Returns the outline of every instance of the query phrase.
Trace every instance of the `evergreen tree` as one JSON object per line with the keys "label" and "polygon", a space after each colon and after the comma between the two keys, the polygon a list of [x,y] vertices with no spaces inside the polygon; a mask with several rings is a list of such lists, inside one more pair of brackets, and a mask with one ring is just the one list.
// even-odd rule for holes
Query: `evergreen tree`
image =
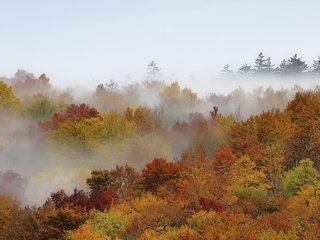
{"label": "evergreen tree", "polygon": [[271,58],[269,57],[266,59],[262,52],[260,52],[255,61],[255,67],[254,65],[255,73],[271,73],[275,70],[273,68],[274,66],[275,65],[271,63]]}
{"label": "evergreen tree", "polygon": [[276,69],[276,72],[281,74],[284,73],[285,73],[287,65],[287,62],[284,58],[283,60],[280,64]]}
{"label": "evergreen tree", "polygon": [[147,80],[149,80],[153,81],[160,77],[160,68],[158,67],[156,62],[152,60],[148,65],[147,68]]}
{"label": "evergreen tree", "polygon": [[265,67],[265,72],[269,73],[274,72],[274,68],[273,68],[275,65],[271,63],[271,59],[269,56],[266,60]]}
{"label": "evergreen tree", "polygon": [[227,74],[232,74],[233,72],[234,71],[230,69],[230,65],[228,64],[226,64],[221,71],[222,73]]}
{"label": "evergreen tree", "polygon": [[313,63],[312,68],[311,66],[311,70],[314,74],[319,75],[320,75],[320,57],[318,57],[318,60],[314,60]]}
{"label": "evergreen tree", "polygon": [[253,70],[252,66],[247,64],[246,62],[245,64],[241,65],[241,66],[238,70],[239,73],[243,75],[250,75],[253,71]]}
{"label": "evergreen tree", "polygon": [[282,67],[283,71],[281,72],[284,74],[297,74],[302,73],[308,70],[308,66],[305,61],[303,61],[296,53],[294,56],[289,58]]}
{"label": "evergreen tree", "polygon": [[110,80],[106,83],[105,84],[106,87],[111,90],[114,90],[118,88],[118,84],[112,79],[108,79]]}

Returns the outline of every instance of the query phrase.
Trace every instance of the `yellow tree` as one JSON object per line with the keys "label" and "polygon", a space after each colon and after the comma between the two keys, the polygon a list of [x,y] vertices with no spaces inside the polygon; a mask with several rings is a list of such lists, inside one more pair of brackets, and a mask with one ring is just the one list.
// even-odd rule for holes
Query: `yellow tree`
{"label": "yellow tree", "polygon": [[68,240],[105,240],[110,240],[112,239],[106,236],[103,236],[99,233],[94,231],[90,222],[88,221],[77,229],[68,235]]}
{"label": "yellow tree", "polygon": [[235,162],[231,167],[230,174],[232,186],[237,187],[252,187],[256,188],[265,189],[269,188],[270,186],[267,181],[266,175],[261,171],[257,169],[255,162],[251,160],[249,156],[243,155],[245,156],[243,156],[237,160]]}
{"label": "yellow tree", "polygon": [[104,129],[104,125],[102,120],[98,118],[94,118],[88,119],[83,118],[79,119],[70,120],[66,121],[60,125],[60,127],[56,130],[49,132],[49,144],[56,146],[63,149],[70,150],[81,150],[81,152],[86,152],[94,150],[98,146],[103,142],[103,136],[102,134]]}
{"label": "yellow tree", "polygon": [[124,113],[125,118],[131,122],[135,123],[140,133],[148,133],[160,127],[160,122],[156,119],[154,115],[156,115],[148,108],[139,106],[135,109],[130,108],[128,107]]}
{"label": "yellow tree", "polygon": [[11,87],[6,84],[2,81],[0,81],[0,111],[14,110],[15,109],[19,106],[20,102],[20,101],[14,94]]}

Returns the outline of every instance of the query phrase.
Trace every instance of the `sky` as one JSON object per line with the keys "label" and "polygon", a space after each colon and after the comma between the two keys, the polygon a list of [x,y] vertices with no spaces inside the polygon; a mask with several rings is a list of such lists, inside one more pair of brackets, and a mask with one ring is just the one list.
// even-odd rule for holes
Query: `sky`
{"label": "sky", "polygon": [[121,84],[126,84],[143,80],[147,64],[152,60],[157,62],[166,81],[178,80],[181,84],[201,87],[201,82],[212,81],[225,64],[230,64],[231,68],[236,69],[244,62],[251,64],[261,51],[275,63],[280,63],[283,58],[288,58],[296,53],[309,63],[320,55],[320,39],[319,22],[320,0],[270,0],[266,1],[254,0],[133,0],[7,0],[0,0],[0,76],[13,76],[17,69],[24,69],[37,75],[46,73],[54,86],[64,87],[71,86],[80,86],[94,89],[97,84],[112,79]]}

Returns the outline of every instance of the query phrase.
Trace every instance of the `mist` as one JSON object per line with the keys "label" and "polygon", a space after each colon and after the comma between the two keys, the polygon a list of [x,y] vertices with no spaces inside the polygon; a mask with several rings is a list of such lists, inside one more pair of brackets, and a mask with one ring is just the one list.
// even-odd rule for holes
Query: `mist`
{"label": "mist", "polygon": [[[149,66],[146,77],[139,82],[131,82],[126,85],[120,85],[112,80],[97,85],[95,91],[81,87],[68,88],[54,87],[54,80],[49,79],[44,73],[37,77],[33,74],[23,70],[18,70],[14,77],[2,77],[1,80],[12,87],[13,92],[20,101],[19,109],[7,113],[1,112],[0,141],[0,192],[12,192],[23,204],[38,205],[42,204],[50,194],[63,188],[67,192],[71,192],[76,188],[86,190],[86,179],[93,169],[111,169],[118,165],[127,164],[139,170],[147,163],[158,156],[174,161],[179,158],[181,153],[190,147],[192,142],[198,137],[191,133],[187,135],[175,130],[176,124],[185,122],[191,126],[200,119],[211,120],[210,112],[214,105],[218,107],[220,115],[229,116],[238,121],[244,120],[251,116],[275,108],[283,110],[296,92],[316,89],[319,79],[318,75],[304,74],[289,76],[269,75],[245,76],[238,74],[222,73],[209,82],[194,79],[189,86],[182,85],[177,81],[169,82],[155,70],[155,66]],[[41,124],[47,122],[57,114],[63,114],[72,103],[76,105],[84,103],[97,110],[101,116],[115,110],[121,117],[129,108],[136,109],[142,106],[151,120],[160,124],[156,130],[141,132],[133,136],[113,142],[102,143],[85,153],[80,149],[73,149],[61,142],[53,141],[49,132],[42,129]]]}

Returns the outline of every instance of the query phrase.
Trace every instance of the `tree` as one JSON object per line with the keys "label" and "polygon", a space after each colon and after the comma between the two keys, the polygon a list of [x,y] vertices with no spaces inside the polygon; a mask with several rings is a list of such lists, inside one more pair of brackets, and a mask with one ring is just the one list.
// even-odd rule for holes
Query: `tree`
{"label": "tree", "polygon": [[118,88],[118,84],[112,79],[110,79],[106,84],[105,82],[106,87],[111,90],[116,90]]}
{"label": "tree", "polygon": [[94,170],[91,172],[91,176],[86,181],[91,191],[99,191],[103,190],[110,189],[113,181],[110,173],[109,170]]}
{"label": "tree", "polygon": [[157,64],[153,59],[147,66],[147,81],[153,81],[158,80],[158,79],[160,76],[160,69],[157,65]]}
{"label": "tree", "polygon": [[17,81],[13,84],[13,88],[17,93],[22,94],[33,94],[41,92],[45,92],[49,90],[51,87],[49,80],[45,74],[41,74],[39,78],[37,78],[32,74],[30,74],[22,70],[19,74],[18,71],[16,77]]}
{"label": "tree", "polygon": [[18,240],[22,239],[29,240],[38,240],[38,231],[37,224],[35,221],[33,216],[34,212],[31,208],[22,208],[17,200],[10,195],[4,194],[0,196],[0,240]]}
{"label": "tree", "polygon": [[255,65],[254,67],[255,73],[272,73],[274,71],[273,66],[274,68],[274,64],[271,63],[271,58],[269,57],[266,59],[262,52],[260,52],[255,60]]}
{"label": "tree", "polygon": [[116,197],[116,193],[112,190],[103,190],[101,191],[96,191],[90,192],[90,209],[93,208],[100,211],[104,211],[110,209],[111,206],[115,203]]}
{"label": "tree", "polygon": [[234,123],[234,120],[230,117],[226,117],[218,115],[215,119],[210,122],[209,123],[209,128],[205,135],[205,142],[207,151],[209,156],[212,156],[222,145],[226,145],[230,142],[231,128]]}
{"label": "tree", "polygon": [[130,122],[124,115],[121,115],[114,111],[113,111],[106,113],[103,117],[103,124],[102,135],[104,140],[107,141],[111,142],[115,142],[135,136],[137,132],[137,128],[135,123],[134,122]]}
{"label": "tree", "polygon": [[0,172],[0,195],[3,194],[11,194],[15,197],[20,199],[20,201],[25,200],[25,193],[26,179],[22,178],[22,176],[10,170],[5,172],[4,173]]}
{"label": "tree", "polygon": [[294,125],[295,130],[293,136],[290,137],[284,147],[285,151],[285,155],[288,161],[288,167],[298,166],[298,161],[307,158],[311,158],[314,162],[317,168],[320,168],[320,160],[319,156],[320,150],[319,146],[317,145],[319,138],[317,135],[320,131],[318,126],[320,122],[320,112],[318,111],[318,107],[320,103],[320,93],[319,89],[313,92],[309,91],[301,92],[297,92],[294,99],[289,102],[286,111],[290,118],[290,120]]}
{"label": "tree", "polygon": [[250,118],[245,121],[241,122],[237,122],[231,126],[231,135],[230,140],[232,149],[236,156],[240,157],[244,155],[246,155],[250,157],[253,161],[255,161],[260,158],[261,154],[261,148],[257,134],[257,125],[254,117],[251,116]]}
{"label": "tree", "polygon": [[105,237],[110,237],[110,239],[123,239],[123,236],[127,227],[131,222],[133,217],[128,214],[117,209],[111,208],[108,212],[104,212],[94,211],[91,212],[90,222],[92,225],[92,229],[96,232],[100,234]]}
{"label": "tree", "polygon": [[221,72],[225,74],[232,74],[233,72],[234,71],[230,69],[230,65],[228,64],[227,64],[222,68]]}
{"label": "tree", "polygon": [[118,86],[113,80],[110,80],[109,82],[104,85],[100,83],[97,87],[95,92],[92,97],[92,103],[101,111],[108,111],[116,109],[125,109],[127,102],[125,102],[125,96],[120,93]]}
{"label": "tree", "polygon": [[55,209],[64,208],[69,208],[77,210],[86,211],[90,210],[92,208],[92,204],[90,202],[90,198],[88,194],[82,190],[74,189],[73,193],[69,195],[64,192],[66,191],[62,190],[51,193],[50,199],[49,197],[46,202],[47,204],[51,204]]}
{"label": "tree", "polygon": [[56,209],[49,203],[45,203],[42,207],[38,208],[35,214],[35,217],[39,234],[39,239],[62,239],[69,232],[76,229],[81,225],[87,220],[87,215],[78,210],[66,207],[62,208]]}
{"label": "tree", "polygon": [[40,123],[40,125],[43,129],[47,131],[51,130],[55,130],[59,128],[61,124],[69,120],[74,120],[87,119],[96,118],[101,119],[100,113],[94,108],[83,103],[78,105],[72,104],[68,106],[64,113],[55,113],[51,119],[47,121]]}
{"label": "tree", "polygon": [[110,173],[112,180],[112,185],[111,189],[113,189],[116,193],[118,198],[123,199],[128,199],[135,197],[137,190],[139,193],[139,188],[141,188],[141,183],[140,185],[141,178],[140,174],[133,168],[129,166],[127,164],[123,166],[116,166],[116,168],[110,171]]}
{"label": "tree", "polygon": [[0,111],[8,111],[16,109],[19,105],[20,104],[20,100],[15,96],[12,90],[12,87],[9,86],[2,81],[0,81]]}
{"label": "tree", "polygon": [[305,61],[301,60],[301,59],[296,53],[294,56],[289,58],[286,62],[284,59],[280,65],[279,64],[280,73],[285,74],[297,74],[302,73],[308,70],[308,66]]}
{"label": "tree", "polygon": [[287,62],[284,58],[283,60],[276,69],[277,73],[278,73],[282,74],[286,72]]}
{"label": "tree", "polygon": [[274,71],[273,66],[274,68],[274,64],[271,63],[271,59],[269,56],[266,60],[265,67],[264,71],[268,73],[270,73]]}
{"label": "tree", "polygon": [[58,129],[49,132],[49,144],[60,149],[64,149],[70,153],[87,153],[91,152],[104,142],[105,134],[105,128],[104,123],[101,119],[97,118],[89,118],[91,119],[83,118],[82,118],[65,121],[60,125]]}
{"label": "tree", "polygon": [[234,163],[235,156],[234,155],[230,148],[226,146],[221,146],[216,152],[214,158],[214,168],[217,173],[222,175],[228,173],[232,164]]}
{"label": "tree", "polygon": [[87,179],[87,183],[92,193],[93,192],[106,191],[110,191],[114,192],[119,199],[125,199],[134,197],[136,192],[139,188],[140,184],[140,177],[139,173],[132,168],[127,165],[122,166],[116,166],[116,168],[111,170],[95,170],[91,172],[91,176]]}
{"label": "tree", "polygon": [[162,95],[164,101],[168,102],[169,104],[176,103],[178,102],[181,94],[181,90],[180,86],[178,82],[172,82],[171,84],[164,89],[161,95]]}
{"label": "tree", "polygon": [[181,96],[182,100],[186,103],[185,104],[192,106],[196,104],[198,100],[197,94],[190,89],[189,88],[185,88],[184,89],[183,88],[181,92]]}
{"label": "tree", "polygon": [[319,177],[319,173],[317,171],[313,166],[313,162],[309,159],[305,159],[300,161],[298,166],[293,169],[288,171],[285,176],[284,183],[284,188],[285,194],[289,197],[293,196],[299,192],[303,186],[307,185],[311,185],[314,184]]}
{"label": "tree", "polygon": [[[112,144],[118,143],[122,140],[132,137],[136,134],[136,127],[135,123],[128,121],[124,116],[114,112],[109,112],[102,118],[98,115],[100,117],[93,118],[85,112],[84,113],[80,112],[70,116],[66,114],[61,115],[60,117],[56,114],[49,126],[58,126],[58,128],[49,132],[49,144],[58,148],[68,150],[73,153],[89,153],[95,150],[96,148],[105,143]],[[75,151],[71,151],[69,150],[77,150]]]}
{"label": "tree", "polygon": [[152,132],[160,127],[161,123],[160,123],[159,119],[157,119],[155,112],[150,109],[151,108],[143,107],[140,106],[135,109],[130,108],[128,107],[124,113],[126,119],[131,122],[134,122],[137,127],[140,134],[144,134]]}
{"label": "tree", "polygon": [[41,98],[34,101],[30,104],[24,109],[24,113],[28,116],[37,121],[42,121],[47,120],[52,117],[54,113],[58,110],[58,106],[44,97]]}
{"label": "tree", "polygon": [[238,70],[239,73],[243,75],[250,75],[254,70],[251,65],[249,65],[246,63],[242,65],[241,66]]}
{"label": "tree", "polygon": [[187,220],[187,226],[191,228],[191,229],[195,231],[203,237],[203,239],[218,239],[223,235],[225,226],[222,220],[220,215],[214,211],[208,211],[210,212],[203,211],[201,211],[196,213],[189,218]]}
{"label": "tree", "polygon": [[93,230],[92,224],[89,222],[87,222],[85,223],[68,235],[68,240],[106,240],[110,240],[112,239],[106,236],[101,236],[103,235]]}
{"label": "tree", "polygon": [[126,239],[140,239],[139,236],[142,233],[147,230],[159,231],[176,226],[179,226],[183,224],[185,217],[183,206],[180,202],[174,201],[170,201],[156,196],[150,193],[147,193],[133,201],[133,211],[129,212],[129,216],[133,214],[133,219],[128,227],[126,231]]}
{"label": "tree", "polygon": [[26,81],[24,80],[28,77],[33,79],[35,78],[34,74],[30,73],[25,70],[21,69],[18,69],[16,72],[14,77],[15,81]]}
{"label": "tree", "polygon": [[50,80],[46,75],[45,73],[42,73],[39,78],[39,80],[40,84],[44,85],[48,85]]}
{"label": "tree", "polygon": [[318,57],[318,60],[313,60],[313,64],[311,68],[312,73],[317,74],[315,75],[320,75],[320,57]]}
{"label": "tree", "polygon": [[144,169],[142,171],[142,178],[143,178],[142,182],[146,189],[146,190],[150,191],[154,191],[160,186],[171,181],[172,180],[179,178],[179,176],[182,170],[182,167],[178,164],[169,162],[165,159],[160,158],[156,158],[150,163],[146,164]]}
{"label": "tree", "polygon": [[245,155],[238,159],[237,159],[231,167],[230,173],[231,183],[234,189],[239,188],[237,187],[243,188],[247,188],[251,187],[259,189],[268,189],[270,186],[268,182],[267,181],[266,175],[261,171],[257,169],[255,162],[251,160],[248,156]]}

